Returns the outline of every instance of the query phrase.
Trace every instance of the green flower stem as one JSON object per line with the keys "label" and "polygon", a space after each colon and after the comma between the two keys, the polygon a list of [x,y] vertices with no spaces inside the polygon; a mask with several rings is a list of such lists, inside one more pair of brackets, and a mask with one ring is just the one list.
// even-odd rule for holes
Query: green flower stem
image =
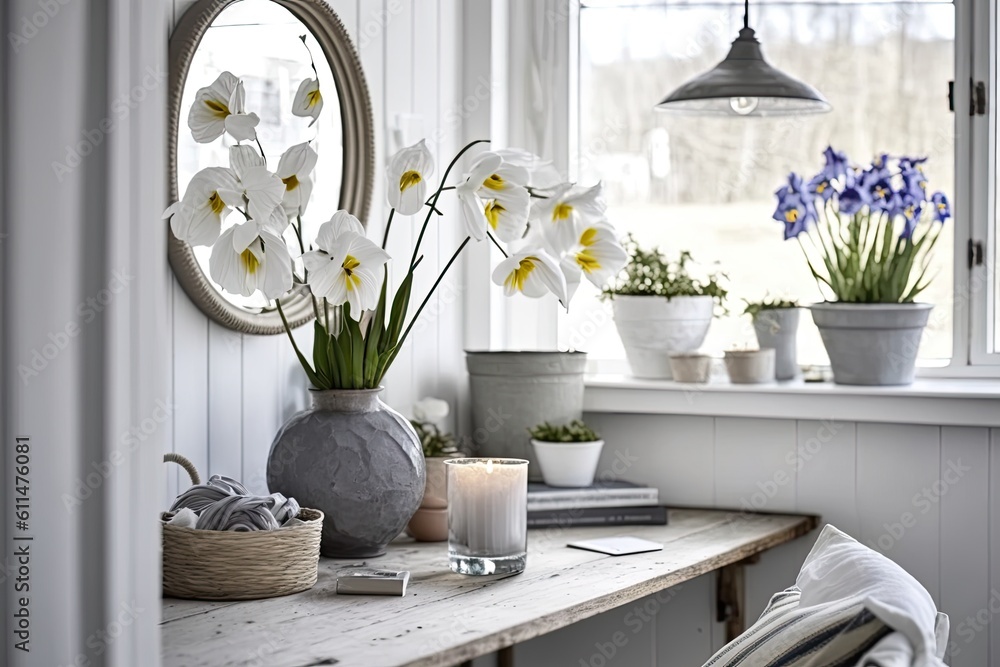
{"label": "green flower stem", "polygon": [[467,236],[466,238],[451,257],[414,314],[408,325],[401,336],[396,346],[401,348],[416,320],[418,319],[422,311],[452,265],[472,238]]}
{"label": "green flower stem", "polygon": [[507,253],[499,243],[495,237],[488,230],[487,235],[492,242],[496,247],[503,255],[506,259],[509,257]]}
{"label": "green flower stem", "polygon": [[386,225],[381,246],[383,250],[385,250],[391,226],[395,212],[395,208],[391,208],[389,214]]}
{"label": "green flower stem", "polygon": [[266,164],[266,155],[259,139],[255,132],[255,140],[257,144],[259,151],[260,149],[261,156],[265,162]]}
{"label": "green flower stem", "polygon": [[429,210],[423,223],[415,245],[411,259],[411,270],[417,258],[420,246],[431,217],[434,213],[439,198],[442,191],[444,191],[446,183],[451,171],[461,157],[470,149],[474,146],[481,143],[489,143],[489,139],[475,140],[466,145],[453,159],[443,174],[440,186],[433,195]]}

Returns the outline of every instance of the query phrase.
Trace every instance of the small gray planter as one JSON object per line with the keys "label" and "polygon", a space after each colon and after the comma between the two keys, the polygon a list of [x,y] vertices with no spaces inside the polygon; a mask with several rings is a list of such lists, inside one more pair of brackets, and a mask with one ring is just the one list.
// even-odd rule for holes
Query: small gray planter
{"label": "small gray planter", "polygon": [[787,380],[796,377],[799,371],[797,359],[797,333],[801,311],[797,308],[782,308],[780,309],[765,309],[756,314],[753,319],[753,324],[757,339],[759,348],[773,348],[775,352],[775,378],[779,380]]}
{"label": "small gray planter", "polygon": [[839,384],[881,386],[909,385],[914,381],[916,359],[922,334],[933,306],[929,304],[899,304],[821,303],[810,307],[814,321],[819,329],[830,359],[835,382]]}
{"label": "small gray planter", "polygon": [[530,480],[541,480],[541,473],[531,443],[528,429],[546,421],[555,424],[563,424],[582,417],[586,355],[582,352],[468,352],[465,356],[470,377],[472,410],[472,447],[478,456],[528,459]]}
{"label": "small gray planter", "polygon": [[401,532],[421,503],[425,490],[425,465],[419,438],[408,420],[378,400],[382,389],[312,391],[313,407],[293,416],[277,433],[267,462],[267,482],[269,491],[295,498],[302,506],[321,510],[325,513],[321,542],[321,556],[337,558],[370,558],[384,554],[388,543]]}

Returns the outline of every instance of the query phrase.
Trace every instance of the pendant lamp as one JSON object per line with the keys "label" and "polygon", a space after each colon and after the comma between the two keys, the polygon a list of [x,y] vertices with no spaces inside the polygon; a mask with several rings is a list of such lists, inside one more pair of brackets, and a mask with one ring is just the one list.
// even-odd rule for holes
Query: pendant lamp
{"label": "pendant lamp", "polygon": [[822,113],[830,111],[832,107],[822,94],[813,87],[782,72],[766,62],[753,29],[749,27],[749,0],[745,0],[744,26],[726,58],[714,68],[677,88],[654,108],[658,110],[693,115],[730,116],[771,116]]}

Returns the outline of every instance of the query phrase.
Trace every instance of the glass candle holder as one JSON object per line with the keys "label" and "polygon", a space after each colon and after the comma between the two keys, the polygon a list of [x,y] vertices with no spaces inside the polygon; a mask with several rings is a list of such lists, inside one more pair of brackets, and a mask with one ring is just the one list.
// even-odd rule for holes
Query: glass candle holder
{"label": "glass candle holder", "polygon": [[526,563],[528,461],[520,459],[488,458],[462,458],[445,461],[447,485],[449,537],[449,563],[452,570],[458,573],[470,575],[510,574],[523,571]]}

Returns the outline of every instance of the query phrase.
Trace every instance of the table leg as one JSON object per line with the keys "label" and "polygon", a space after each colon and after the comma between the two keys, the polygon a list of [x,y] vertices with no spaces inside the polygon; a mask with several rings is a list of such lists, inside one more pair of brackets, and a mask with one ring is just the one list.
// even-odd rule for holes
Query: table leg
{"label": "table leg", "polygon": [[745,575],[744,566],[758,562],[760,555],[755,555],[748,558],[726,566],[720,569],[717,576],[717,621],[725,623],[726,643],[730,642],[739,636],[745,629]]}
{"label": "table leg", "polygon": [[[500,649],[497,654],[497,663],[498,667],[514,667],[514,651],[513,647],[505,647],[507,648]],[[472,667],[474,661],[465,661],[457,667]]]}

